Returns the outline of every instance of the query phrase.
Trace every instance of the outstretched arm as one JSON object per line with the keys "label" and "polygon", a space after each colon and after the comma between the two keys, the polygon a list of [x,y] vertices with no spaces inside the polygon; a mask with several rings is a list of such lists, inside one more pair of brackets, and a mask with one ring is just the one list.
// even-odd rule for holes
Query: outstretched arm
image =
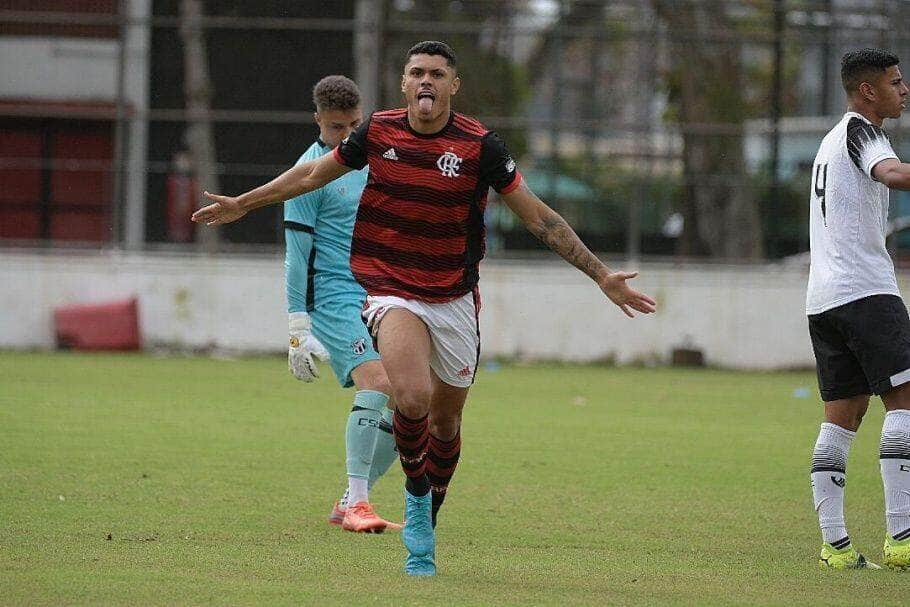
{"label": "outstretched arm", "polygon": [[614,272],[600,261],[584,244],[568,223],[557,213],[543,202],[522,182],[518,188],[501,197],[510,209],[518,215],[529,231],[567,261],[594,280],[611,301],[617,305],[629,317],[633,316],[632,310],[647,314],[656,311],[656,302],[651,298],[628,287],[626,281],[637,276],[637,272]]}
{"label": "outstretched arm", "polygon": [[892,189],[901,190],[910,190],[910,164],[901,162],[894,158],[889,158],[881,161],[874,166],[872,170],[872,176],[878,181]]}
{"label": "outstretched arm", "polygon": [[317,189],[345,174],[352,169],[338,162],[331,152],[319,158],[293,167],[266,184],[236,197],[225,196],[203,192],[214,203],[196,211],[192,216],[193,221],[213,225],[229,223],[238,220],[251,210],[267,205],[285,201],[297,196]]}

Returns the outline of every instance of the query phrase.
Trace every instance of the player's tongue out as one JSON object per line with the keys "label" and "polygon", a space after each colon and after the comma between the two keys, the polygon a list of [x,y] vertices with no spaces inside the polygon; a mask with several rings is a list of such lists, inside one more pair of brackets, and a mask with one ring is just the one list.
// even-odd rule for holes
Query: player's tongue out
{"label": "player's tongue out", "polygon": [[432,110],[433,100],[433,96],[425,94],[418,97],[418,106],[419,110],[423,113],[428,113]]}

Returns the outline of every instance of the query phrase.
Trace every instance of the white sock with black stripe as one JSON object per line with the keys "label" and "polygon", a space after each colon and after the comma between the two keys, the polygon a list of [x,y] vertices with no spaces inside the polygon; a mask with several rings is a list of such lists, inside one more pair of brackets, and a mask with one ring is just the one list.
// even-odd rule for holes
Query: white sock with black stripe
{"label": "white sock with black stripe", "polygon": [[885,515],[888,534],[898,541],[910,538],[910,410],[892,410],[885,415],[881,438],[880,457],[881,472],[884,486],[885,506]]}
{"label": "white sock with black stripe", "polygon": [[820,432],[813,452],[811,478],[815,510],[818,514],[823,541],[830,544],[836,549],[843,548],[851,544],[846,529],[844,513],[844,499],[846,480],[846,464],[848,455],[855,433],[828,422],[821,424]]}

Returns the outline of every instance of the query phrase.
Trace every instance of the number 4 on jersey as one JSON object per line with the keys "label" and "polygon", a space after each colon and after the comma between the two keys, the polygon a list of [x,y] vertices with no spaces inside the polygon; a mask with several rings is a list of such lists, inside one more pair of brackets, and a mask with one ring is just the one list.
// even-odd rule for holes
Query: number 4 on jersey
{"label": "number 4 on jersey", "polygon": [[816,165],[814,179],[814,189],[815,195],[820,199],[821,208],[824,224],[827,225],[826,218],[826,209],[825,192],[827,177],[827,171],[828,165],[827,164]]}

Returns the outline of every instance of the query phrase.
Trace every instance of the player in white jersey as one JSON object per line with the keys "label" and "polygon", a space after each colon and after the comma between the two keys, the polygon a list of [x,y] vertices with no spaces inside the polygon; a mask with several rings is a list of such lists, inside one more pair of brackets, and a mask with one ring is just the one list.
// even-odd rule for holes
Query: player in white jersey
{"label": "player in white jersey", "polygon": [[894,54],[875,48],[846,53],[842,61],[842,80],[850,102],[847,114],[824,138],[814,162],[810,198],[810,235],[811,263],[806,306],[821,395],[825,405],[825,417],[813,453],[811,477],[814,501],[823,538],[820,563],[822,569],[876,568],[852,546],[843,517],[847,454],[873,394],[881,396],[886,412],[881,438],[880,465],[884,486],[887,533],[884,549],[885,564],[894,569],[910,569],[910,329],[910,319],[898,288],[893,263],[884,245],[889,206],[889,189],[910,190],[910,164],[900,163],[882,126],[885,118],[898,118],[906,105],[908,90]]}

